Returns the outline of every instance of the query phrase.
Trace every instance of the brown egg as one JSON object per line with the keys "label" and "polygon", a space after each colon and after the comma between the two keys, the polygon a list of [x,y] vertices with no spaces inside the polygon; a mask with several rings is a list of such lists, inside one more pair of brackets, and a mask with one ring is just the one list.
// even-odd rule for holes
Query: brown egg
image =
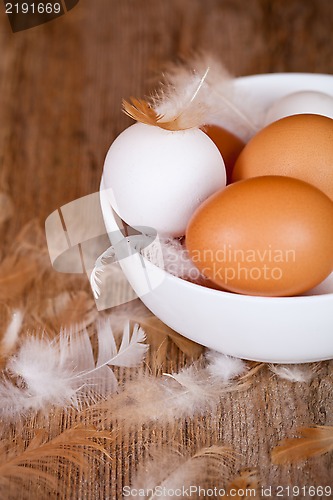
{"label": "brown egg", "polygon": [[186,232],[186,245],[192,260],[204,276],[229,291],[252,295],[275,296],[288,296],[302,293],[318,284],[328,276],[333,269],[333,202],[321,191],[309,184],[294,178],[279,176],[263,176],[234,183],[208,198],[196,211],[191,219]]}
{"label": "brown egg", "polygon": [[210,138],[215,144],[219,150],[221,154],[225,164],[227,176],[227,181],[228,185],[231,182],[233,169],[236,161],[239,155],[243,149],[245,145],[240,139],[230,132],[223,128],[219,126],[215,125],[205,125],[202,129]]}
{"label": "brown egg", "polygon": [[333,201],[333,120],[324,116],[308,114],[300,114],[283,118],[269,125],[256,134],[245,147],[236,162],[233,173],[233,181],[264,175],[280,175],[298,178],[316,186],[329,196]]}

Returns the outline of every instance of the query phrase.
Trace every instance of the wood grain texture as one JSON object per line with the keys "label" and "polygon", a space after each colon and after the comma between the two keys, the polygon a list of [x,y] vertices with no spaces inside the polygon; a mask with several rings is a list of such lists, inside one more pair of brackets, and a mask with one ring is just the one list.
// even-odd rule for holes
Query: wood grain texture
{"label": "wood grain texture", "polygon": [[[1,5],[0,12],[0,188],[10,193],[16,205],[15,219],[6,225],[4,248],[27,221],[37,217],[42,223],[52,211],[70,201],[98,190],[105,154],[111,142],[131,121],[121,111],[121,99],[132,95],[142,97],[153,89],[165,64],[180,55],[185,56],[196,50],[209,50],[218,55],[235,75],[284,71],[333,73],[333,2],[328,0],[152,0],[81,0],[77,7],[61,18],[33,29],[12,34]],[[173,431],[177,441],[192,450],[221,440],[239,452],[235,468],[258,467],[261,485],[332,485],[333,456],[327,455],[303,464],[279,467],[271,465],[270,451],[283,437],[293,437],[299,426],[333,425],[332,362],[322,363],[318,375],[311,384],[292,384],[275,378],[265,369],[257,376],[255,385],[247,392],[225,396],[221,402],[219,414],[180,422],[176,431],[151,425],[121,437],[117,445],[110,450],[114,459],[110,465],[93,464],[98,479],[79,478],[74,471],[68,478],[68,491],[63,498],[80,499],[119,499],[123,485],[128,485],[139,463],[147,454],[147,446],[167,441]],[[61,419],[64,429],[72,417],[70,412]],[[38,500],[48,497],[45,493],[39,492]],[[57,432],[50,422],[50,434]]]}

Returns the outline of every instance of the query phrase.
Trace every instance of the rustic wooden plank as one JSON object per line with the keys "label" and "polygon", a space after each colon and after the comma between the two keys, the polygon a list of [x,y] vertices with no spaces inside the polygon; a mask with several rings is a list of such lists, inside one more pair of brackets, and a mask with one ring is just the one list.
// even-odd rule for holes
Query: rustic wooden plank
{"label": "rustic wooden plank", "polygon": [[[110,143],[131,122],[121,111],[121,98],[133,95],[142,96],[153,88],[165,63],[180,55],[185,57],[194,50],[210,50],[219,55],[231,71],[238,75],[279,71],[301,71],[333,73],[333,42],[331,28],[333,24],[333,3],[329,0],[282,0],[274,2],[267,0],[104,0],[96,2],[81,1],[78,6],[62,18],[24,32],[12,34],[3,12],[0,17],[0,110],[0,148],[1,188],[9,190],[16,205],[15,219],[7,228],[7,244],[24,223],[36,217],[42,222],[55,209],[68,202],[98,189],[105,154]],[[299,426],[333,424],[332,367],[331,363],[323,363],[318,376],[310,385],[284,382],[271,376],[268,370],[259,375],[254,386],[247,392],[224,397],[219,414],[184,422],[177,435],[180,442],[194,449],[220,439],[234,447],[240,454],[236,467],[258,467],[262,485],[332,485],[332,455],[328,455],[299,466],[279,467],[270,465],[270,449],[283,437],[292,436]],[[160,444],[169,431],[155,426],[120,437],[116,450],[116,460],[112,467],[100,467],[100,484],[81,481],[74,473],[68,480],[71,498],[120,498],[121,487],[129,482],[137,465],[145,454],[144,441],[149,435],[152,443]],[[65,426],[71,416],[70,412],[61,423]]]}

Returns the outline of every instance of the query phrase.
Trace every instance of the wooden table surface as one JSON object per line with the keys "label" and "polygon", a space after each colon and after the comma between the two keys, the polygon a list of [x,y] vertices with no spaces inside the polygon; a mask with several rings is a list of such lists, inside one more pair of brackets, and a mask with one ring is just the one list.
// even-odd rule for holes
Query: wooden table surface
{"label": "wooden table surface", "polygon": [[[10,193],[15,205],[15,214],[3,237],[3,249],[7,248],[22,226],[36,217],[42,224],[51,212],[66,203],[98,190],[105,155],[111,141],[132,122],[121,112],[121,100],[125,97],[146,95],[157,83],[164,65],[180,55],[184,57],[196,50],[207,50],[217,55],[235,75],[287,71],[325,73],[333,73],[333,2],[329,0],[105,0],[80,0],[79,4],[64,16],[43,25],[24,31],[12,33],[2,5],[0,9],[0,188]],[[218,413],[182,422],[184,445],[197,448],[208,445],[216,438],[231,446],[239,453],[238,468],[253,467],[258,469],[261,485],[333,485],[333,458],[331,454],[288,466],[276,466],[271,463],[270,452],[280,439],[295,436],[295,430],[302,426],[333,425],[332,361],[321,364],[317,375],[310,384],[293,383],[274,377],[267,369],[258,374],[254,385],[247,391],[226,396],[220,406]],[[119,455],[120,464],[109,467],[123,467],[128,472],[121,474],[102,473],[98,484],[86,482],[84,489],[78,480],[61,498],[121,499],[121,487],[128,482],[145,453],[137,433],[123,438],[132,448],[131,456],[121,452],[118,447],[110,451]],[[157,443],[161,432],[157,424],[153,433]],[[38,499],[48,498],[47,493],[40,491]]]}

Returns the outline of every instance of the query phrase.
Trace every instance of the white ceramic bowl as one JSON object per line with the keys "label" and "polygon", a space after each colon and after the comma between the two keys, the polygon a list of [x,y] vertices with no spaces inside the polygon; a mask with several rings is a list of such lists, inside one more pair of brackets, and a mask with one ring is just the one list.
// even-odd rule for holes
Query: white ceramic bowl
{"label": "white ceramic bowl", "polygon": [[[240,358],[275,363],[300,363],[329,359],[333,357],[333,274],[320,285],[303,296],[274,298],[240,295],[211,289],[185,281],[167,273],[144,258],[138,252],[120,261],[123,271],[134,290],[144,303],[156,316],[173,329],[186,337],[217,351]],[[236,79],[237,89],[251,99],[252,104],[257,103],[259,113],[275,100],[289,93],[300,90],[316,90],[333,95],[333,75],[297,74],[280,74],[258,75]],[[116,232],[118,227],[101,180],[101,203],[105,224],[112,243],[117,245],[122,237]]]}

